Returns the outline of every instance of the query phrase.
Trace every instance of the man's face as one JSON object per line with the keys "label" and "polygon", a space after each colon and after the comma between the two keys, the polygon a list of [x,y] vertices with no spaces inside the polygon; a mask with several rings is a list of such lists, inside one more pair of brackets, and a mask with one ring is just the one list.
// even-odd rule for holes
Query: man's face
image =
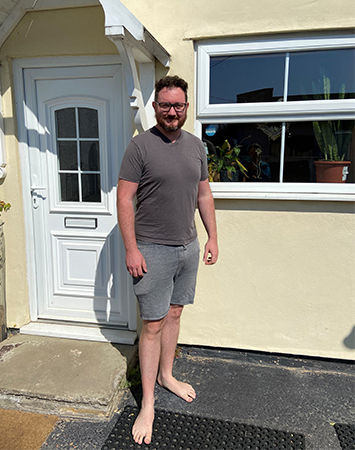
{"label": "man's face", "polygon": [[[154,102],[153,104],[154,106],[157,123],[166,131],[176,131],[181,128],[184,124],[186,120],[187,116],[187,110],[189,105],[187,102],[186,108],[181,112],[177,113],[172,106],[169,111],[162,111],[159,106],[159,105]],[[159,93],[157,103],[165,102],[174,104],[177,103],[186,103],[185,94],[181,88],[163,88]]]}

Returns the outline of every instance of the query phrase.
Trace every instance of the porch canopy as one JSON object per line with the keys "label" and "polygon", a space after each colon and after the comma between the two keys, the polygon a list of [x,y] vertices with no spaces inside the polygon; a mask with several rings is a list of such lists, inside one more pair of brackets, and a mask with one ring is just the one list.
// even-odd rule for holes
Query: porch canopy
{"label": "porch canopy", "polygon": [[[169,67],[170,55],[146,29],[140,21],[118,0],[2,0],[2,6],[0,12],[0,48],[22,18],[28,11],[35,11],[101,5],[105,15],[105,35],[114,42],[121,57],[125,75],[126,85],[135,125],[139,132],[143,131],[154,125],[154,117],[153,110],[150,106],[154,90],[155,76],[155,60],[159,61],[164,67]],[[0,178],[4,178],[6,174],[6,157],[4,145],[4,130],[1,99],[2,95],[0,82]]]}

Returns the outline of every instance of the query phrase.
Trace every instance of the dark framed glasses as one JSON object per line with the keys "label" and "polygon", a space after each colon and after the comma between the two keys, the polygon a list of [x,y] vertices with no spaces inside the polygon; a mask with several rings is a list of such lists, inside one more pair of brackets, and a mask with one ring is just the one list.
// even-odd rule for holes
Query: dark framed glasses
{"label": "dark framed glasses", "polygon": [[177,103],[161,102],[155,102],[163,112],[168,112],[173,107],[176,112],[179,113],[184,111],[186,107],[187,103]]}

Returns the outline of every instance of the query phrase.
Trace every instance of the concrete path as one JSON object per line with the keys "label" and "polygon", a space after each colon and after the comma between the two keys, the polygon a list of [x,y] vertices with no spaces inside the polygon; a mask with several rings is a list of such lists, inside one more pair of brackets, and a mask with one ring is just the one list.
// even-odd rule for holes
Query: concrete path
{"label": "concrete path", "polygon": [[[175,360],[174,371],[176,377],[193,384],[197,392],[197,399],[189,404],[156,385],[156,407],[163,410],[214,419],[224,420],[296,433],[304,435],[306,444],[306,450],[337,450],[341,449],[333,424],[338,423],[355,425],[355,375],[354,365],[346,362],[339,362],[241,352],[230,350],[214,350],[191,347],[183,347],[180,356]],[[139,405],[142,391],[137,387],[125,390],[111,419],[103,421],[76,418],[59,418],[51,432],[42,446],[40,450],[77,449],[101,449],[123,410],[128,405]],[[98,380],[104,372],[100,371],[96,361],[91,366]],[[67,350],[83,351],[81,347],[75,346]],[[70,361],[75,361],[75,353],[70,353]],[[138,448],[133,442],[131,448]],[[145,449],[150,446],[140,446]]]}

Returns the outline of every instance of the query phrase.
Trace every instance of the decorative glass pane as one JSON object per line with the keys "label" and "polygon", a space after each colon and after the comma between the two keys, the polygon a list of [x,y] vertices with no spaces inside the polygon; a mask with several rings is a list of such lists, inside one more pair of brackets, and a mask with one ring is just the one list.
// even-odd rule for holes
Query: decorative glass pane
{"label": "decorative glass pane", "polygon": [[62,173],[58,176],[60,176],[60,183],[61,201],[66,202],[78,202],[79,200],[78,174],[72,174]]}
{"label": "decorative glass pane", "polygon": [[56,116],[57,138],[76,138],[76,127],[75,108],[64,108],[66,109],[57,110],[55,114]]}
{"label": "decorative glass pane", "polygon": [[259,123],[249,124],[229,123],[227,124],[209,124],[203,125],[203,132],[202,139],[205,144],[209,157],[209,166],[210,180],[217,181],[265,182],[279,182],[282,123]]}
{"label": "decorative glass pane", "polygon": [[58,141],[58,148],[59,166],[60,170],[78,170],[77,151],[77,145],[76,141]]}
{"label": "decorative glass pane", "polygon": [[[295,122],[288,125],[285,142],[284,182],[319,182],[319,176],[317,179],[317,171],[315,162],[321,160],[337,160],[335,166],[341,166],[340,171],[340,177],[337,182],[341,182],[354,183],[355,164],[354,145],[354,121],[317,121],[313,122]],[[342,161],[350,161],[351,165],[346,165],[343,173]]]}
{"label": "decorative glass pane", "polygon": [[288,89],[288,101],[309,100],[326,100],[333,99],[354,98],[355,94],[355,49],[343,49],[341,50],[335,50],[296,52],[290,54],[289,78]]}
{"label": "decorative glass pane", "polygon": [[80,141],[80,151],[81,171],[99,171],[100,169],[99,141],[94,142],[90,141]]}
{"label": "decorative glass pane", "polygon": [[84,108],[79,108],[79,138],[99,138],[98,127],[98,112],[96,109]]}
{"label": "decorative glass pane", "polygon": [[101,202],[101,196],[100,175],[98,174],[82,174],[81,178],[82,182],[82,202]]}
{"label": "decorative glass pane", "polygon": [[273,102],[282,100],[284,93],[285,54],[268,54],[266,55],[238,56],[214,56],[210,58],[210,104],[239,103],[262,102]]}

